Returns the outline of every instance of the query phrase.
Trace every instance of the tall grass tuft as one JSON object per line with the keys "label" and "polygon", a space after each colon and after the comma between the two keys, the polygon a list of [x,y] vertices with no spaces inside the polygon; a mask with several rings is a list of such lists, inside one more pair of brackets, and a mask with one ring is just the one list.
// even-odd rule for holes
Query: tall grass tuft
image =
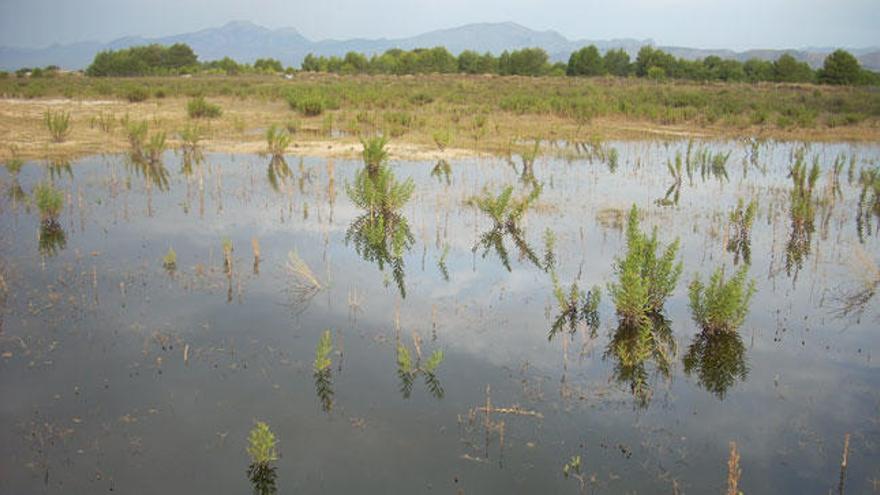
{"label": "tall grass tuft", "polygon": [[729,332],[736,331],[742,323],[748,313],[750,301],[756,290],[754,281],[747,280],[748,272],[748,266],[743,265],[730,279],[725,279],[724,267],[717,268],[710,277],[708,284],[704,284],[698,276],[689,284],[689,293],[690,307],[693,319],[706,332]]}
{"label": "tall grass tuft", "polygon": [[61,111],[57,112],[53,112],[50,110],[46,110],[44,114],[44,122],[54,142],[59,143],[65,141],[71,130],[71,120],[69,112],[65,112]]}
{"label": "tall grass tuft", "polygon": [[44,222],[51,221],[56,221],[58,216],[63,208],[64,204],[64,197],[62,192],[54,187],[51,183],[44,182],[37,185],[34,189],[33,193],[34,201],[40,213],[41,218]]}
{"label": "tall grass tuft", "polygon": [[267,149],[269,154],[274,157],[277,156],[283,156],[291,142],[291,138],[288,131],[274,124],[273,124],[266,130]]}

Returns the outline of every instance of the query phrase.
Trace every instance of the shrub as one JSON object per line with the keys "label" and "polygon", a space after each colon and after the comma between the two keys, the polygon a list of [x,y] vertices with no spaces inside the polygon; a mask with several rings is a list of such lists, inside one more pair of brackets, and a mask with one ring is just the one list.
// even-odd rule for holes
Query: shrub
{"label": "shrub", "polygon": [[155,163],[160,162],[162,155],[166,149],[166,133],[162,130],[151,135],[149,140],[144,147],[146,154],[146,158],[148,158],[150,162]]}
{"label": "shrub", "polygon": [[131,103],[142,102],[148,99],[150,95],[148,91],[144,87],[137,86],[128,90],[125,95],[126,99]]}
{"label": "shrub", "polygon": [[321,115],[328,106],[328,105],[324,98],[316,94],[309,94],[301,95],[292,93],[287,96],[288,106],[293,110],[298,111],[306,116],[316,116]]}
{"label": "shrub", "polygon": [[704,285],[698,275],[689,286],[690,307],[693,319],[704,331],[711,332],[734,331],[741,325],[748,313],[750,301],[756,290],[754,281],[747,281],[748,267],[743,265],[730,279],[725,280],[724,267],[720,267],[714,271],[709,280],[708,285]]}
{"label": "shrub", "polygon": [[253,464],[266,465],[278,459],[277,446],[277,440],[274,434],[266,423],[262,422],[258,422],[250,432],[248,439],[248,446],[246,450]]}
{"label": "shrub", "polygon": [[62,192],[54,187],[51,183],[39,183],[34,189],[33,194],[35,204],[40,212],[41,218],[45,221],[53,220],[57,218],[64,206],[64,197]]}
{"label": "shrub", "polygon": [[70,114],[67,112],[52,112],[51,110],[47,110],[44,114],[44,118],[45,124],[51,135],[53,140],[54,141],[59,143],[64,141],[70,132],[71,123]]}
{"label": "shrub", "polygon": [[361,139],[363,150],[362,154],[364,162],[368,170],[372,174],[376,172],[388,159],[388,153],[385,147],[388,142],[388,138],[381,136]]}
{"label": "shrub", "polygon": [[609,292],[616,307],[619,317],[626,323],[638,325],[647,324],[650,316],[661,313],[666,299],[674,290],[683,268],[682,262],[675,263],[680,243],[677,239],[667,246],[661,256],[657,255],[658,244],[656,227],[650,237],[640,231],[637,206],[633,205],[630,211],[627,226],[627,251],[625,256],[615,260],[615,270],[619,278],[618,282],[609,284]]}
{"label": "shrub", "polygon": [[219,105],[207,102],[201,95],[192,99],[187,104],[187,111],[190,118],[215,118],[222,115],[222,110]]}

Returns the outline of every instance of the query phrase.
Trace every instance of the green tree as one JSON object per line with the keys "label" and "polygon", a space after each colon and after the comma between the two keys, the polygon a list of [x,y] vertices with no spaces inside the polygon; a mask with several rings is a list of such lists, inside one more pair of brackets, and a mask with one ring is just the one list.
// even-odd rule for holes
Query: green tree
{"label": "green tree", "polygon": [[607,51],[603,61],[605,70],[612,75],[623,77],[628,76],[630,72],[630,58],[626,51],[622,49],[616,49]]}
{"label": "green tree", "polygon": [[838,49],[826,57],[822,68],[818,72],[818,79],[820,83],[840,85],[852,85],[858,83],[861,75],[861,68],[857,59],[850,53],[842,49]]}
{"label": "green tree", "polygon": [[566,74],[570,76],[597,76],[605,73],[604,62],[596,46],[590,45],[579,50],[571,54],[567,65]]}
{"label": "green tree", "polygon": [[270,58],[259,58],[254,63],[254,69],[258,71],[265,72],[283,72],[283,67],[280,61],[276,59]]}
{"label": "green tree", "polygon": [[750,82],[769,81],[773,79],[773,62],[753,58],[748,60],[743,64],[743,68],[745,79]]}
{"label": "green tree", "polygon": [[797,61],[791,54],[782,54],[773,64],[773,80],[779,82],[813,82],[815,74],[807,63]]}

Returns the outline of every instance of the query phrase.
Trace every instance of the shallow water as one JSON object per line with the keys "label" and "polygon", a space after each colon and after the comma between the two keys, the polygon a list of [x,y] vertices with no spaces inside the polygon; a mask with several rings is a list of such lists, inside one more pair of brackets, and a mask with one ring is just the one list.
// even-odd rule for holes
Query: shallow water
{"label": "shallow water", "polygon": [[[750,146],[733,142],[696,143],[714,151],[730,151],[726,180],[711,175],[683,180],[678,205],[657,205],[672,182],[665,163],[687,149],[687,142],[610,143],[620,152],[617,167],[560,149],[561,158],[539,157],[533,170],[544,191],[525,219],[523,240],[543,261],[545,229],[555,232],[555,270],[562,285],[601,286],[600,327],[593,338],[585,326],[547,338],[557,311],[550,274],[505,236],[509,270],[495,250],[476,245],[493,223],[465,201],[485,188],[497,192],[508,184],[525,189],[519,171],[502,158],[451,161],[450,184],[431,176],[433,163],[391,162],[398,179],[414,178],[416,193],[402,210],[412,236],[397,268],[367,258],[351,225],[363,214],[345,194],[361,162],[287,156],[291,177],[267,178],[268,157],[211,155],[184,174],[179,156],[166,153],[167,182],[150,180],[120,156],[94,156],[61,168],[29,162],[16,179],[3,174],[4,191],[18,183],[26,193],[48,176],[67,194],[60,221],[65,241],[40,240],[40,214],[11,194],[4,194],[0,224],[2,271],[7,289],[0,332],[0,493],[244,493],[251,490],[245,439],[255,420],[266,421],[278,437],[281,457],[276,464],[278,492],[440,493],[578,493],[579,480],[563,477],[563,464],[580,454],[586,490],[607,493],[641,492],[718,493],[726,487],[729,441],[738,444],[744,493],[822,492],[838,489],[844,434],[851,433],[846,485],[848,493],[876,493],[880,472],[880,377],[873,355],[880,349],[877,298],[870,297],[854,312],[841,314],[846,298],[860,287],[857,250],[878,261],[877,219],[860,231],[857,215],[860,187],[843,169],[839,198],[818,207],[808,252],[786,253],[791,231],[788,167],[799,144],[763,143],[753,165]],[[644,210],[643,228],[657,227],[662,243],[680,238],[685,271],[666,307],[670,331],[668,371],[651,356],[639,368],[646,380],[642,389],[622,373],[612,345],[618,323],[605,285],[614,280],[613,261],[626,248],[622,225],[612,220],[634,203]],[[717,265],[733,267],[734,255],[725,249],[728,216],[738,198],[758,200],[758,216],[751,234],[751,269],[758,291],[737,339],[705,344],[705,359],[686,372],[683,361],[701,335],[688,310],[687,285],[697,272],[705,279]],[[823,172],[816,188],[824,195],[833,161],[841,153],[857,157],[855,172],[878,165],[880,146],[812,143],[805,152],[809,163],[817,156]],[[409,392],[398,373],[398,342],[422,365],[436,349],[444,352],[431,387],[424,373],[415,373]],[[333,337],[329,383],[318,384],[313,372],[316,344],[326,328]],[[292,249],[311,267],[322,288],[305,294],[285,265]],[[161,260],[170,247],[177,251],[177,270],[166,271]],[[223,239],[233,243],[232,269],[224,268]],[[255,267],[252,241],[258,239],[260,259]]]}

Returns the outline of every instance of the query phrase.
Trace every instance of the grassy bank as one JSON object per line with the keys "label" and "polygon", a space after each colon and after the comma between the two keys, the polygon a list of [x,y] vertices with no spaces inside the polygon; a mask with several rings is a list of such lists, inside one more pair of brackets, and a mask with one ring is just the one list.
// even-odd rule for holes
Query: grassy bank
{"label": "grassy bank", "polygon": [[[290,129],[295,143],[355,142],[358,135],[381,132],[400,142],[428,150],[442,148],[499,153],[509,149],[512,140],[541,138],[576,140],[642,137],[661,134],[823,140],[877,140],[880,136],[880,92],[876,88],[781,84],[758,84],[661,82],[616,78],[501,77],[495,76],[346,76],[298,74],[292,81],[270,76],[118,78],[92,78],[70,75],[49,78],[0,80],[0,138],[4,145],[17,144],[23,154],[51,154],[64,151],[111,151],[125,146],[124,133],[98,129],[94,120],[149,120],[153,129],[163,129],[172,138],[189,123],[197,123],[205,129],[208,148],[224,149],[261,142],[261,130],[274,123]],[[53,145],[41,117],[47,107],[71,112],[71,134],[67,142]],[[187,101],[199,95],[221,106],[222,114],[213,119],[191,119],[186,112]]]}

